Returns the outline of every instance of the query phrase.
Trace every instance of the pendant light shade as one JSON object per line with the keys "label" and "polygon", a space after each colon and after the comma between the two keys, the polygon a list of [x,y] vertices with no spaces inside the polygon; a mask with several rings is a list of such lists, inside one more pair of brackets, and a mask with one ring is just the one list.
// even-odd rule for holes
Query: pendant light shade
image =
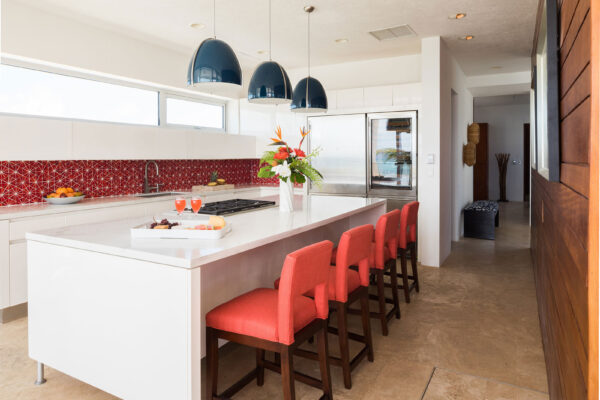
{"label": "pendant light shade", "polygon": [[288,75],[281,65],[273,61],[268,61],[260,64],[254,73],[249,84],[248,95],[249,102],[261,104],[278,104],[289,103],[292,98],[292,87]]}
{"label": "pendant light shade", "polygon": [[209,38],[202,42],[194,54],[189,64],[187,82],[188,86],[192,86],[210,84],[217,84],[215,86],[222,84],[242,85],[242,74],[239,62],[231,47],[223,41],[213,38]]}
{"label": "pendant light shade", "polygon": [[252,103],[263,104],[289,104],[292,98],[292,87],[288,75],[282,66],[276,62],[272,61],[271,56],[271,0],[269,0],[269,61],[263,63],[258,66],[253,75],[250,82],[248,92],[248,101]]}
{"label": "pendant light shade", "polygon": [[308,27],[307,31],[308,41],[307,51],[308,55],[308,76],[299,81],[294,90],[292,101],[290,108],[292,112],[305,113],[313,113],[326,112],[328,107],[327,97],[324,89],[321,83],[316,79],[310,76],[310,14],[316,9],[312,6],[306,6],[304,9],[308,16]]}
{"label": "pendant light shade", "polygon": [[216,38],[216,0],[213,0],[213,38],[206,39],[202,42],[193,55],[188,66],[187,79],[188,86],[200,86],[204,89],[218,89],[224,86],[227,87],[233,85],[242,86],[242,74],[239,62],[232,48],[225,42]]}
{"label": "pendant light shade", "polygon": [[309,76],[299,81],[294,90],[292,103],[290,107],[292,112],[307,113],[323,112],[327,111],[328,105],[326,94],[324,88],[318,80]]}

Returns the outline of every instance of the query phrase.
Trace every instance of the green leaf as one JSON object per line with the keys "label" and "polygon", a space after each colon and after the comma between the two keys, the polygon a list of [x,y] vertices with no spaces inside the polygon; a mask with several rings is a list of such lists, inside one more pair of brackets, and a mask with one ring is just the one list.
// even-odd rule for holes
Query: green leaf
{"label": "green leaf", "polygon": [[267,162],[272,162],[274,159],[274,155],[277,153],[274,151],[265,151],[263,154],[263,155],[259,162],[260,162],[260,164]]}
{"label": "green leaf", "polygon": [[296,178],[292,180],[296,183],[300,183],[301,184],[306,182],[306,180],[305,176],[300,173],[296,173],[291,176],[295,177]]}
{"label": "green leaf", "polygon": [[269,166],[263,166],[265,167],[261,167],[257,175],[258,177],[263,178],[270,178],[276,175],[271,169],[273,167]]}

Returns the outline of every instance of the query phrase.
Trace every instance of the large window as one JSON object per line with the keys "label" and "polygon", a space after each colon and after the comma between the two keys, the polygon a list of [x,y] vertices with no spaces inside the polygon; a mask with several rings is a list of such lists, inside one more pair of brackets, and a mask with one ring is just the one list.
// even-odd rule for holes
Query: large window
{"label": "large window", "polygon": [[219,129],[224,129],[224,106],[179,98],[167,97],[166,102],[166,122],[170,125],[180,125],[196,127],[203,127]]}
{"label": "large window", "polygon": [[150,125],[158,125],[158,91],[142,89],[86,79],[6,65],[0,65],[0,112],[7,113],[98,121]]}

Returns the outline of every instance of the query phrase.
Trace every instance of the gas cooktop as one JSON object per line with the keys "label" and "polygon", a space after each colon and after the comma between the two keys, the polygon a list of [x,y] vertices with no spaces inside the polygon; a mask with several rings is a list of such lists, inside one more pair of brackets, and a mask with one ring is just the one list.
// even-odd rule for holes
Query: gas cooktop
{"label": "gas cooktop", "polygon": [[[254,200],[246,199],[233,199],[229,200],[206,203],[202,206],[198,213],[198,214],[221,215],[237,213],[250,210],[275,206],[275,201]],[[187,207],[185,211],[193,212]]]}

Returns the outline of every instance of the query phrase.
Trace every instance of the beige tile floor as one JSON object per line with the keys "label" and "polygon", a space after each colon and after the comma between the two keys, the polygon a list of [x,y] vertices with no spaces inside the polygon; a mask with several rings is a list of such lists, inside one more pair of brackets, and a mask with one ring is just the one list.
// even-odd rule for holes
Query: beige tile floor
{"label": "beige tile floor", "polygon": [[[389,337],[381,337],[379,325],[373,322],[375,344],[375,363],[361,363],[353,374],[353,389],[344,389],[339,368],[332,367],[335,399],[372,400],[401,399],[528,399],[532,400],[547,399],[547,385],[537,312],[534,284],[528,246],[527,209],[520,203],[502,204],[500,227],[495,241],[465,239],[453,244],[452,253],[441,268],[421,268],[421,293],[412,295],[411,304],[401,303],[402,319],[391,321]],[[35,363],[27,357],[27,319],[22,319],[0,326],[0,399],[22,399],[67,400],[110,399],[114,397],[47,367],[47,384],[34,387]],[[253,367],[254,351],[235,345],[229,345],[221,350],[220,384],[223,388]],[[264,387],[249,385],[236,395],[235,399],[282,399],[280,377],[267,370]],[[298,399],[317,399],[320,392],[297,382],[296,389]],[[317,364],[306,360],[295,359],[295,368],[318,377]],[[336,353],[337,341],[330,335],[330,352]]]}

